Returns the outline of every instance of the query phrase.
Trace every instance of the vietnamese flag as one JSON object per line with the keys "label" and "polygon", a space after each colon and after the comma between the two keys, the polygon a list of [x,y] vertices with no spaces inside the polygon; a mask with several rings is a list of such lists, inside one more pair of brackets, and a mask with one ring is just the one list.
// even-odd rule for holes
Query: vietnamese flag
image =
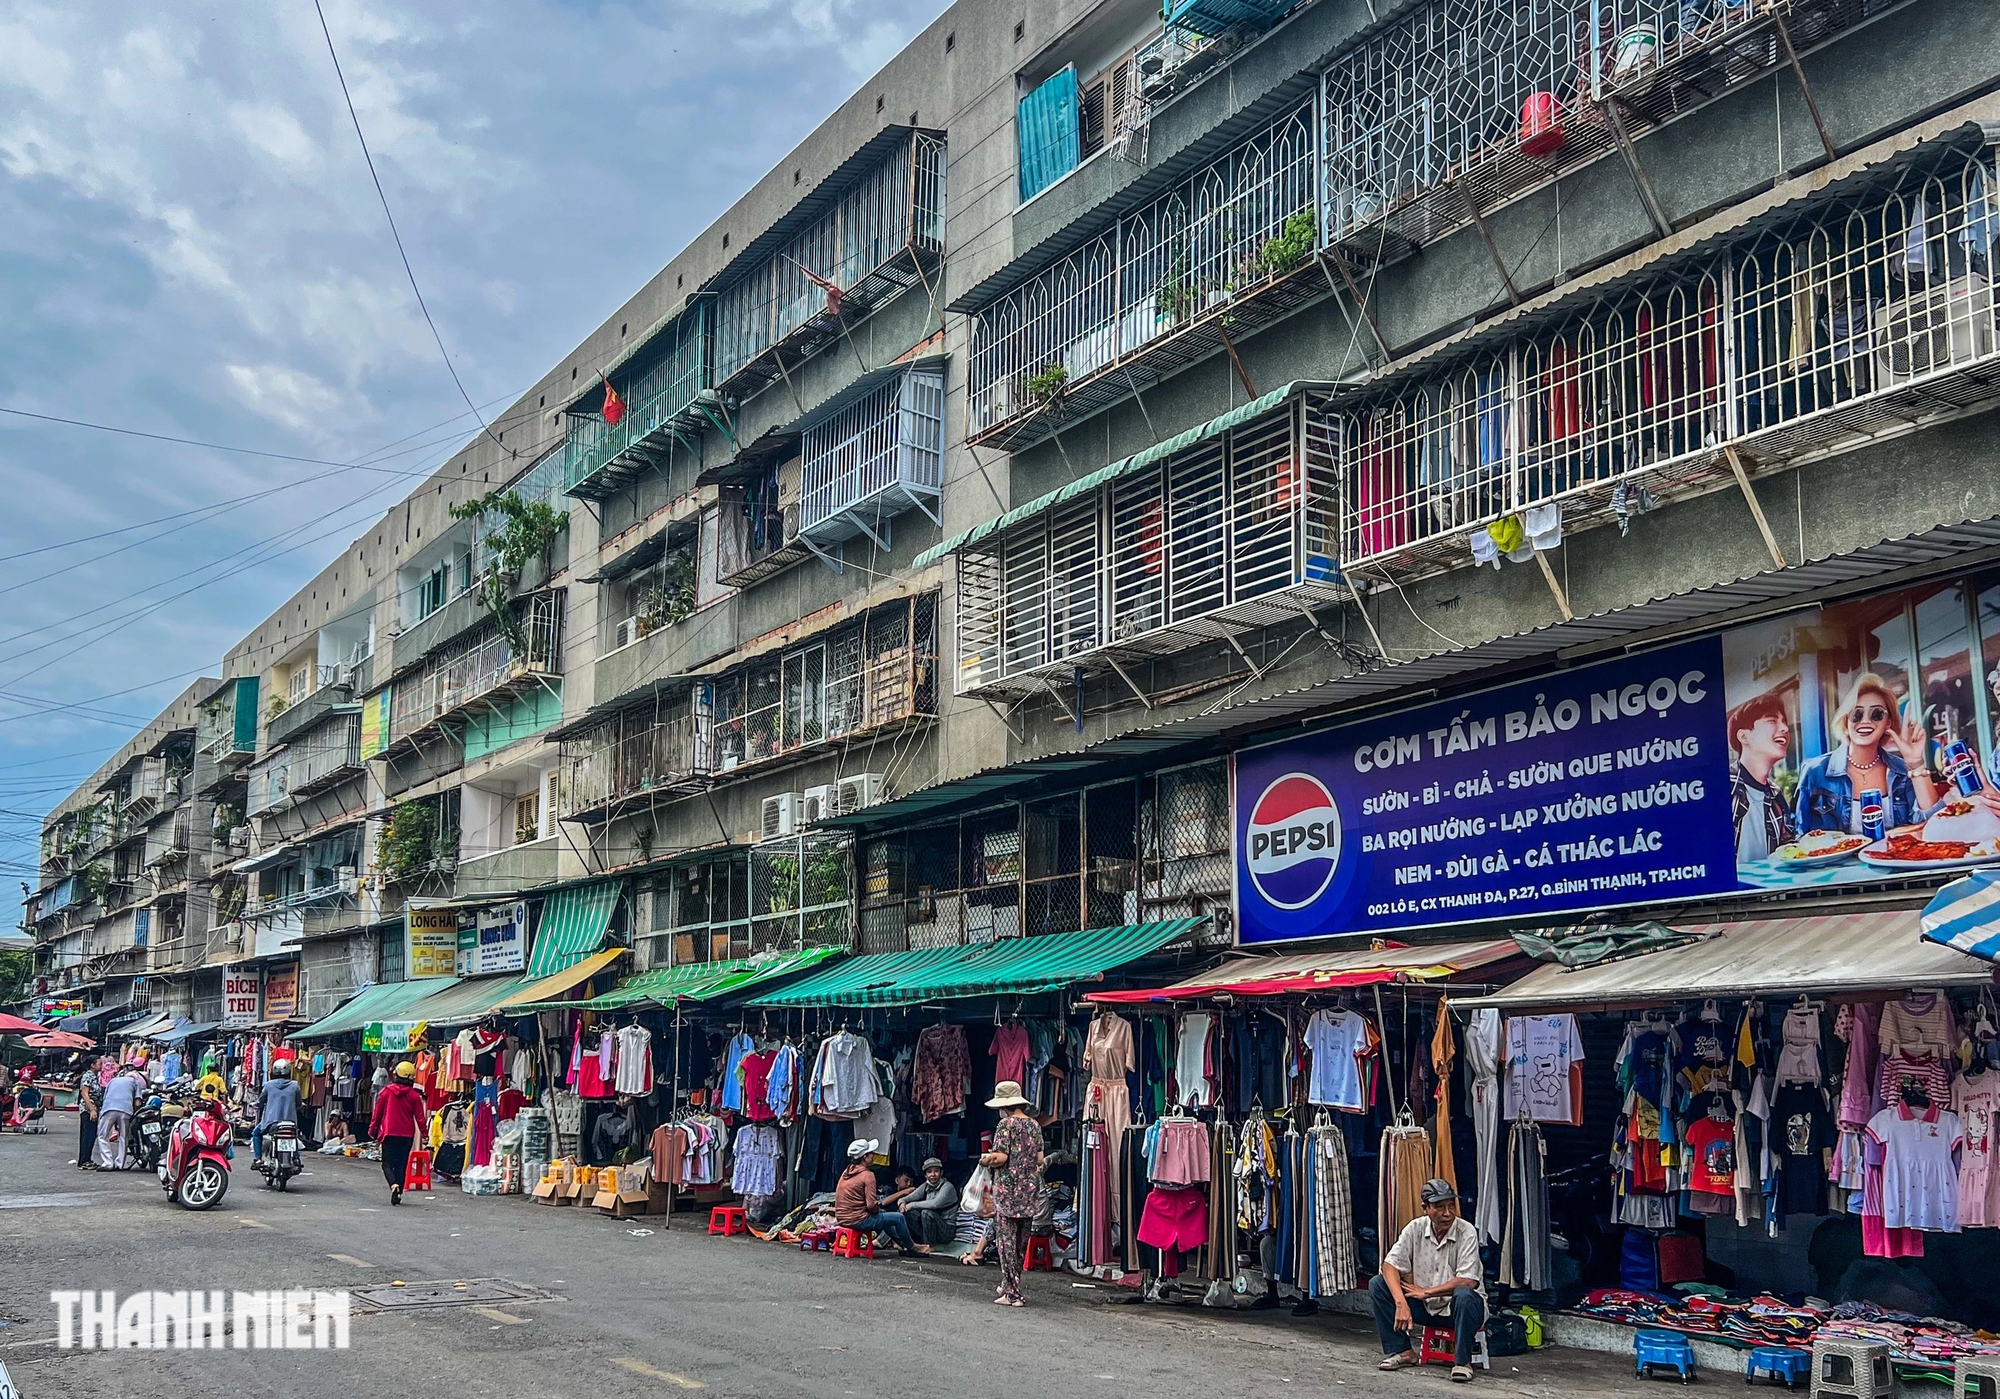
{"label": "vietnamese flag", "polygon": [[626,411],[625,402],[618,394],[607,378],[600,373],[600,378],[604,380],[605,389],[602,416],[607,425],[616,426],[622,421]]}

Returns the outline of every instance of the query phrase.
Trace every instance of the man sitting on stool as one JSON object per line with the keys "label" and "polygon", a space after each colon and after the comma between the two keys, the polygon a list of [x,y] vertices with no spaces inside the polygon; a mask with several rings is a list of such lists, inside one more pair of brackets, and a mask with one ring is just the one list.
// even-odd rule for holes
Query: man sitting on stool
{"label": "man sitting on stool", "polygon": [[868,1159],[878,1150],[879,1143],[870,1139],[858,1139],[850,1144],[847,1155],[849,1164],[837,1182],[835,1190],[835,1215],[837,1225],[865,1234],[886,1233],[904,1255],[930,1252],[929,1246],[915,1243],[902,1213],[879,1208],[877,1179]]}
{"label": "man sitting on stool", "polygon": [[1475,1226],[1460,1217],[1458,1195],[1451,1182],[1435,1178],[1424,1185],[1420,1196],[1426,1214],[1407,1225],[1382,1261],[1381,1272],[1370,1284],[1370,1298],[1383,1352],[1382,1371],[1398,1370],[1419,1363],[1419,1353],[1412,1350],[1411,1334],[1417,1324],[1410,1304],[1421,1302],[1428,1324],[1451,1326],[1455,1339],[1452,1381],[1469,1382],[1476,1337],[1486,1318],[1482,1272]]}

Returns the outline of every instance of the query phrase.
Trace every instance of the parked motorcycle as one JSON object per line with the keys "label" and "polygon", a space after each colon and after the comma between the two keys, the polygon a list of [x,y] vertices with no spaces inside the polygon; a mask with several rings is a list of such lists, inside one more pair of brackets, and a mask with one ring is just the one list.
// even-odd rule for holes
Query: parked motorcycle
{"label": "parked motorcycle", "polygon": [[132,1164],[135,1169],[156,1172],[164,1154],[168,1136],[174,1124],[187,1114],[185,1108],[156,1093],[152,1095],[135,1111],[130,1127]]}
{"label": "parked motorcycle", "polygon": [[156,1171],[168,1197],[185,1209],[197,1211],[209,1209],[223,1198],[230,1180],[230,1124],[221,1104],[205,1098],[174,1126],[168,1137],[165,1153]]}
{"label": "parked motorcycle", "polygon": [[302,1172],[302,1146],[296,1124],[284,1122],[267,1129],[263,1135],[264,1154],[256,1163],[256,1167],[263,1176],[266,1187],[284,1191],[289,1180]]}

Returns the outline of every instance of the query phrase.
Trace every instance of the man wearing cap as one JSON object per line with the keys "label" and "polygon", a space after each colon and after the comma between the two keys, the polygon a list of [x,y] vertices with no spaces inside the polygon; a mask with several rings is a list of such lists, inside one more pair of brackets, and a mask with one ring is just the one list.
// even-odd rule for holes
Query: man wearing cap
{"label": "man wearing cap", "polygon": [[922,1163],[923,1179],[898,1205],[915,1240],[930,1246],[939,1246],[952,1242],[956,1235],[959,1194],[957,1187],[945,1177],[942,1160],[932,1156]]}
{"label": "man wearing cap", "polygon": [[1411,1338],[1417,1322],[1411,1304],[1422,1304],[1425,1324],[1451,1327],[1454,1333],[1453,1381],[1466,1382],[1473,1377],[1471,1364],[1476,1336],[1486,1319],[1482,1270],[1475,1227],[1460,1217],[1457,1192],[1451,1182],[1433,1178],[1420,1191],[1425,1215],[1406,1226],[1382,1261],[1380,1274],[1370,1282],[1370,1298],[1384,1356],[1381,1370],[1398,1370],[1420,1363]]}
{"label": "man wearing cap", "polygon": [[835,1190],[835,1218],[838,1226],[866,1233],[886,1233],[904,1255],[930,1252],[929,1246],[914,1244],[909,1225],[901,1213],[880,1210],[878,1202],[878,1185],[870,1159],[880,1145],[874,1139],[857,1139],[848,1146],[848,1165],[837,1182]]}

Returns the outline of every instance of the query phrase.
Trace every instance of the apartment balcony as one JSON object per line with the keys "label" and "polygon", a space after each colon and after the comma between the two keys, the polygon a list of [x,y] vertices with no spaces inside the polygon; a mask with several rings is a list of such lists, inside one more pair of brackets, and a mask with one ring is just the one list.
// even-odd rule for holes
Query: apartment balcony
{"label": "apartment balcony", "polygon": [[1287,388],[1022,507],[933,551],[958,556],[957,692],[989,699],[1051,691],[1068,707],[1076,672],[1114,675],[1142,699],[1148,699],[1140,667],[1153,658],[1283,623],[1318,622],[1312,608],[1347,596],[1336,555],[1339,491],[1333,454],[1321,428],[1328,394]]}
{"label": "apartment balcony", "polygon": [[[562,739],[554,806],[558,818],[592,824],[612,819],[635,805],[692,794],[705,788],[709,772],[712,728],[688,697],[628,711]],[[662,704],[675,711],[663,714]]]}
{"label": "apartment balcony", "polygon": [[249,948],[253,945],[247,924],[239,919],[230,919],[209,928],[204,935],[201,965],[212,967],[239,961],[249,954]]}
{"label": "apartment balcony", "polygon": [[747,774],[747,770],[806,757],[822,746],[936,717],[936,597],[935,593],[878,608],[857,624],[695,686],[696,715],[704,717],[709,736],[705,767],[715,783]]}
{"label": "apartment balcony", "polygon": [[560,835],[552,835],[542,839],[518,843],[508,848],[480,855],[461,856],[456,869],[455,894],[461,897],[512,893],[555,883],[559,876],[560,853],[564,842]]}
{"label": "apartment balcony", "polygon": [[598,499],[626,488],[634,478],[657,466],[663,466],[678,443],[683,452],[700,457],[695,440],[706,425],[720,423],[716,407],[702,397],[709,390],[713,360],[709,299],[702,298],[662,331],[634,357],[634,363],[654,362],[632,377],[614,370],[610,379],[626,405],[623,416],[615,426],[606,422],[601,412],[567,412],[562,464],[562,489],[570,496]]}
{"label": "apartment balcony", "polygon": [[191,812],[185,809],[176,813],[172,821],[158,825],[149,830],[145,866],[149,870],[157,871],[160,867],[184,860],[189,852],[193,833]]}
{"label": "apartment balcony", "polygon": [[255,677],[241,677],[225,683],[215,696],[202,706],[197,721],[197,749],[227,772],[233,773],[254,760],[259,722],[259,680]]}
{"label": "apartment balcony", "polygon": [[1501,206],[1620,149],[1637,166],[1635,139],[1906,0],[1584,0],[1555,0],[1532,6],[1495,6],[1483,0],[1428,0],[1354,49],[1322,75],[1320,100],[1327,145],[1324,196],[1327,244],[1358,265],[1372,267],[1469,226]]}
{"label": "apartment balcony", "polygon": [[752,261],[717,293],[714,312],[715,387],[727,396],[745,398],[782,377],[842,334],[843,327],[906,290],[934,282],[943,256],[945,144],[940,134],[890,127],[860,154],[861,168],[818,199],[818,210],[805,210],[808,221]]}
{"label": "apartment balcony", "polygon": [[327,789],[366,770],[360,751],[360,707],[350,705],[331,712],[331,719],[269,755],[248,772],[245,813],[252,816]]}
{"label": "apartment balcony", "polygon": [[205,941],[199,942],[184,935],[167,941],[152,943],[146,950],[146,969],[149,974],[171,973],[183,970],[187,967],[189,958],[199,949],[205,950]]}
{"label": "apartment balcony", "polygon": [[1298,107],[975,316],[970,353],[968,442],[1012,452],[1031,445],[1219,351],[1235,352],[1233,343],[1331,293],[1334,274],[1318,262],[1318,144],[1310,105]]}
{"label": "apartment balcony", "polygon": [[268,721],[266,728],[267,744],[273,748],[291,742],[294,738],[354,704],[355,691],[351,688],[345,668],[320,666],[320,684]]}
{"label": "apartment balcony", "polygon": [[561,670],[564,593],[559,590],[514,599],[523,645],[520,650],[500,631],[492,630],[443,654],[427,658],[412,672],[394,679],[390,688],[388,746],[418,746],[442,735],[450,720],[476,708],[498,714],[515,695],[534,687],[552,683]]}
{"label": "apartment balcony", "polygon": [[1992,148],[1934,156],[1853,194],[1775,217],[1731,246],[1608,288],[1595,305],[1551,307],[1529,331],[1481,338],[1326,415],[1323,430],[1339,464],[1341,565],[1353,576],[1402,580],[1470,563],[1469,540],[1491,523],[1539,506],[1556,506],[1565,532],[1611,522],[1648,502],[1747,482],[1755,474],[1799,465],[2000,404],[2000,345],[1991,262],[2000,239],[1999,177]]}
{"label": "apartment balcony", "polygon": [[360,889],[358,876],[350,866],[328,881],[278,893],[260,895],[243,913],[246,920],[268,917],[284,912],[352,900],[358,897]]}

